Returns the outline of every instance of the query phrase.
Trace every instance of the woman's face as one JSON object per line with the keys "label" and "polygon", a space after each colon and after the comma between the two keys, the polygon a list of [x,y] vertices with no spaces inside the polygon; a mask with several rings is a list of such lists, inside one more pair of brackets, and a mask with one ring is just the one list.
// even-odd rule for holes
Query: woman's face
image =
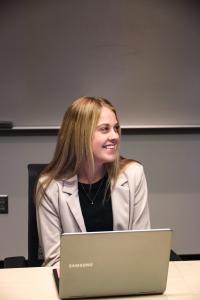
{"label": "woman's face", "polygon": [[104,106],[101,110],[100,116],[93,136],[92,143],[92,148],[94,157],[94,161],[96,166],[100,166],[105,163],[111,162],[115,160],[117,152],[117,147],[119,143],[119,132],[118,134],[119,125],[115,115],[109,108],[105,107]]}

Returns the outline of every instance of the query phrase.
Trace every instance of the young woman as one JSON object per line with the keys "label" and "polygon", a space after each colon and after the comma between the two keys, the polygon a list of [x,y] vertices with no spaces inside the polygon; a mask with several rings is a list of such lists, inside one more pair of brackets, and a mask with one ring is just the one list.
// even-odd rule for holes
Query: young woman
{"label": "young woman", "polygon": [[150,222],[147,195],[147,186],[145,176],[142,165],[138,162],[120,157],[119,153],[120,127],[117,114],[111,103],[107,100],[102,98],[87,97],[83,97],[74,101],[69,107],[66,112],[59,132],[57,144],[54,156],[40,177],[37,187],[36,200],[37,219],[39,238],[44,257],[44,265],[58,265],[60,260],[60,233],[67,232],[104,231],[120,230],[145,229],[150,228]]}

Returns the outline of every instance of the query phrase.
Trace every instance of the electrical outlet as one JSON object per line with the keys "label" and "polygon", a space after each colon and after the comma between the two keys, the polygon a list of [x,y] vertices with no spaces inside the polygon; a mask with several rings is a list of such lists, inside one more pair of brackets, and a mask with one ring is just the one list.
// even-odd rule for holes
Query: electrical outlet
{"label": "electrical outlet", "polygon": [[8,195],[0,195],[0,214],[8,214]]}

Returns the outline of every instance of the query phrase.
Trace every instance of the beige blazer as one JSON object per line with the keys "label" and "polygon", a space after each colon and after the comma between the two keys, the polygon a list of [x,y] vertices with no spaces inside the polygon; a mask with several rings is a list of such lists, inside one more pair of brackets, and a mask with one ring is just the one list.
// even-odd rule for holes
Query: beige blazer
{"label": "beige blazer", "polygon": [[[60,234],[66,232],[84,232],[86,229],[79,201],[78,190],[78,184],[77,175],[67,180],[53,180],[47,189],[40,205],[37,209],[37,220],[39,239],[44,257],[44,265],[48,266],[59,265],[60,257]],[[150,229],[150,221],[147,194],[148,194],[146,180],[142,165],[136,162],[131,162],[120,174],[117,180],[116,185],[111,194],[113,217],[113,230],[146,229]]]}

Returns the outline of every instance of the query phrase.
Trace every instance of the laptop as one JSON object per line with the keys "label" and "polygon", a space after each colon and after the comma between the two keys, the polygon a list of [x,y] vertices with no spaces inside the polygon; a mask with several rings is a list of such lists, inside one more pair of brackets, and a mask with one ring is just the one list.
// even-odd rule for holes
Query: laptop
{"label": "laptop", "polygon": [[[130,295],[151,294],[161,294],[165,291],[166,287],[171,246],[172,229],[150,229],[152,230],[121,231],[72,233],[66,233],[61,235],[61,254],[58,291],[60,299],[77,298],[83,298]],[[54,271],[54,276],[58,273]]]}

